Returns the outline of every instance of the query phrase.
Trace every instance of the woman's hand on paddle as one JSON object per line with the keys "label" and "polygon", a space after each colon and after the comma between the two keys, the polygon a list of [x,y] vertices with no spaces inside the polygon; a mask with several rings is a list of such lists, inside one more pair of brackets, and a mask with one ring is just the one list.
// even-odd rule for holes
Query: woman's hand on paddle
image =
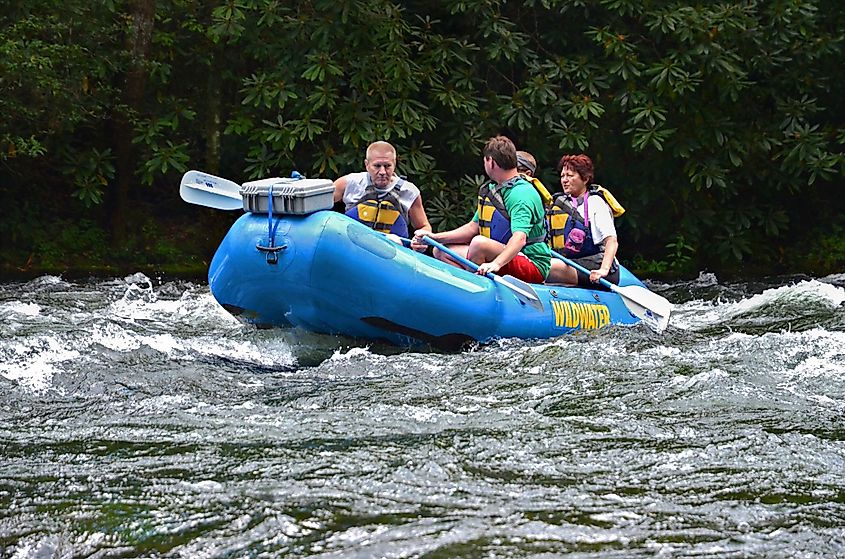
{"label": "woman's hand on paddle", "polygon": [[411,248],[416,251],[420,252],[424,252],[429,245],[424,242],[423,239],[424,236],[428,236],[435,240],[431,231],[426,229],[419,229],[415,231],[414,235],[411,240]]}
{"label": "woman's hand on paddle", "polygon": [[609,273],[609,268],[602,267],[597,269],[590,272],[590,278],[589,276],[590,281],[594,283],[598,283],[601,278],[605,278]]}

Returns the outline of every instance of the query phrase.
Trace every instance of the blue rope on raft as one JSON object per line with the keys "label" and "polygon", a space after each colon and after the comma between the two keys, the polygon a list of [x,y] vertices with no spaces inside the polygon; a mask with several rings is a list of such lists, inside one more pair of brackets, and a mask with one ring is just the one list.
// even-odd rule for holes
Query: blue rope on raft
{"label": "blue rope on raft", "polygon": [[[275,235],[281,218],[277,219],[275,225],[272,221],[273,213],[273,185],[271,184],[268,191],[268,245],[271,249],[275,246],[274,243]],[[292,179],[300,180],[305,177],[295,170],[291,174]]]}
{"label": "blue rope on raft", "polygon": [[268,246],[271,248],[275,247],[274,242],[275,236],[278,225],[281,219],[277,219],[275,224],[273,224],[273,185],[271,184],[268,191]]}

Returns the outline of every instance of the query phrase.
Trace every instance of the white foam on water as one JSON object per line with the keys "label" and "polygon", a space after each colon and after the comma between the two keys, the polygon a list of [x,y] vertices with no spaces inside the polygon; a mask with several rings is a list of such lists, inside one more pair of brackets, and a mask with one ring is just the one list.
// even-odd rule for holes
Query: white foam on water
{"label": "white foam on water", "polygon": [[690,391],[697,394],[709,390],[718,392],[727,391],[735,397],[792,403],[837,413],[845,413],[845,401],[842,397],[845,377],[845,332],[815,328],[811,330],[769,332],[758,335],[730,333],[717,339],[707,340],[705,344],[665,358],[673,368],[686,364],[681,370],[705,370],[691,376],[676,374],[669,379],[668,384],[673,390]]}
{"label": "white foam on water", "polygon": [[814,328],[804,331],[796,332],[788,331],[765,334],[779,349],[794,354],[809,351],[816,355],[834,356],[845,357],[845,332],[827,330],[823,328]]}
{"label": "white foam on water", "polygon": [[845,273],[838,273],[834,274],[831,274],[820,279],[820,281],[828,283],[841,284],[845,284]]}
{"label": "white foam on water", "polygon": [[784,376],[802,380],[823,378],[840,379],[845,378],[845,332],[835,331],[830,331],[820,328],[802,332],[784,332],[776,334],[771,334],[773,342],[786,357],[807,356],[795,366],[776,372]]}
{"label": "white foam on water", "polygon": [[140,343],[160,352],[170,356],[182,349],[184,344],[175,338],[170,334],[158,334],[160,335],[146,336],[141,336],[139,339]]}
{"label": "white foam on water", "polygon": [[795,374],[803,378],[824,377],[845,374],[845,368],[844,364],[832,362],[823,356],[811,356],[800,364],[793,370]]}
{"label": "white foam on water", "polygon": [[710,287],[718,285],[718,281],[717,277],[714,273],[704,272],[699,272],[699,275],[696,280],[691,284],[698,287]]}
{"label": "white foam on water", "polygon": [[816,280],[805,280],[796,284],[768,289],[759,294],[734,302],[696,300],[677,306],[672,318],[672,326],[684,329],[694,329],[723,322],[744,314],[777,304],[822,304],[830,308],[835,308],[845,302],[845,289]]}
{"label": "white foam on water", "polygon": [[185,305],[184,301],[178,300],[158,300],[154,293],[150,291],[143,290],[132,284],[127,290],[124,297],[112,303],[109,307],[107,315],[112,318],[131,322],[141,320],[163,319],[169,316],[178,314]]}
{"label": "white foam on water", "polygon": [[35,303],[25,303],[18,301],[10,301],[8,302],[0,303],[0,317],[8,319],[14,318],[16,315],[24,317],[34,317],[39,315],[42,309],[41,306]]}
{"label": "white foam on water", "polygon": [[113,323],[100,323],[95,326],[90,336],[91,342],[98,344],[108,349],[119,352],[124,351],[131,351],[139,348],[141,343],[138,337],[131,332],[126,330],[118,325]]}
{"label": "white foam on water", "polygon": [[36,391],[50,388],[53,375],[61,371],[67,372],[79,367],[82,361],[97,360],[96,353],[104,349],[123,354],[132,352],[147,347],[161,354],[165,359],[195,360],[204,356],[222,358],[255,364],[266,367],[282,366],[289,367],[296,364],[296,359],[289,344],[279,340],[255,341],[209,335],[181,338],[169,332],[145,334],[136,332],[112,321],[98,321],[76,335],[61,334],[39,335],[6,339],[0,347],[0,375],[10,380],[18,382],[21,387]]}
{"label": "white foam on water", "polygon": [[[208,356],[213,356],[247,362],[266,367],[279,366],[290,366],[296,363],[291,347],[283,343],[273,343],[257,344],[251,341],[232,339],[223,339],[205,336],[184,340],[185,348],[192,353]],[[179,357],[190,359],[192,358],[190,354],[184,354]]]}
{"label": "white foam on water", "polygon": [[61,538],[57,535],[48,535],[43,537],[37,536],[30,536],[23,538],[17,542],[16,546],[9,550],[14,549],[14,553],[10,555],[10,559],[27,559],[45,557],[53,557],[58,556],[59,549],[61,545]]}
{"label": "white foam on water", "polygon": [[600,522],[610,522],[617,523],[621,521],[627,522],[641,520],[643,516],[635,512],[622,510],[620,511],[615,511],[603,513],[595,513],[590,515],[591,518]]}
{"label": "white foam on water", "polygon": [[438,363],[426,360],[421,360],[419,361],[415,361],[415,365],[416,365],[418,369],[426,371],[430,373],[438,373],[443,371],[447,368],[442,361]]}
{"label": "white foam on water", "polygon": [[740,312],[746,312],[776,302],[819,302],[824,303],[831,308],[835,308],[845,302],[845,289],[826,283],[815,280],[805,280],[793,285],[767,289],[762,293],[741,301],[737,303],[737,307]]}
{"label": "white foam on water", "polygon": [[27,338],[22,341],[15,340],[6,344],[4,348],[5,357],[0,364],[0,375],[5,377],[33,390],[41,390],[49,388],[53,374],[60,370],[60,364],[78,359],[81,355],[79,350],[70,348],[56,337],[39,335]]}
{"label": "white foam on water", "polygon": [[[104,312],[104,317],[115,321],[132,323],[154,321],[170,325],[187,324],[194,328],[198,323],[216,327],[241,328],[242,324],[219,304],[208,291],[198,295],[188,288],[178,300],[160,299],[147,279],[145,288],[141,281],[129,283],[122,297],[110,304]],[[138,277],[146,278],[141,273],[127,279]]]}
{"label": "white foam on water", "polygon": [[685,389],[689,389],[697,385],[707,385],[716,383],[720,380],[729,376],[727,372],[720,369],[716,368],[711,370],[703,372],[690,376],[677,375],[672,378],[670,382],[672,385],[681,387]]}
{"label": "white foam on water", "polygon": [[224,486],[222,483],[212,480],[201,480],[203,481],[193,482],[180,481],[179,484],[189,490],[201,493],[207,493],[211,492],[216,493],[220,493],[224,490]]}
{"label": "white foam on water", "polygon": [[152,284],[150,279],[142,272],[137,272],[127,276],[123,280],[128,284],[139,284],[146,283],[151,287]]}
{"label": "white foam on water", "polygon": [[141,401],[139,411],[148,412],[152,412],[171,411],[175,409],[185,410],[194,405],[193,399],[190,395],[184,394],[170,394],[166,395],[161,395],[145,399]]}
{"label": "white foam on water", "polygon": [[716,340],[710,340],[709,343],[711,346],[715,344],[717,345],[732,344],[742,344],[747,342],[750,340],[756,339],[756,337],[752,335],[740,332],[730,332],[724,337],[720,339]]}
{"label": "white foam on water", "polygon": [[204,320],[214,319],[218,322],[230,325],[241,326],[241,322],[219,304],[210,292],[203,293],[199,296],[189,300],[185,300],[188,295],[186,291],[181,300],[186,304],[180,311],[179,315],[186,318],[200,318]]}
{"label": "white foam on water", "polygon": [[170,333],[147,335],[140,335],[136,333],[122,328],[118,325],[113,323],[100,323],[95,326],[89,339],[92,343],[97,344],[116,352],[130,352],[146,346],[170,357],[175,357],[186,351],[186,340],[177,339]]}
{"label": "white foam on water", "polygon": [[27,324],[31,324],[35,321],[53,322],[51,317],[42,315],[42,307],[35,303],[26,303],[18,301],[8,301],[10,302],[0,303],[0,334],[16,335],[20,332],[21,328],[25,328]]}
{"label": "white foam on water", "polygon": [[328,548],[337,547],[341,550],[345,548],[349,545],[358,546],[362,546],[373,543],[377,539],[379,535],[383,534],[390,529],[386,526],[380,525],[372,526],[365,527],[358,527],[354,526],[333,534],[328,537],[325,542]]}
{"label": "white foam on water", "polygon": [[434,409],[410,405],[403,405],[398,407],[390,406],[386,406],[385,409],[389,410],[388,415],[391,417],[404,416],[411,420],[420,423],[429,423],[434,424],[444,418],[452,418],[457,417],[453,411]]}
{"label": "white foam on water", "polygon": [[373,356],[368,347],[353,347],[348,349],[345,353],[342,348],[335,350],[329,360],[337,362],[338,361],[353,360],[362,357],[366,357]]}
{"label": "white foam on water", "polygon": [[642,353],[653,355],[657,357],[664,358],[672,358],[681,356],[682,353],[680,349],[676,347],[671,347],[663,345],[659,345],[652,348],[647,349]]}
{"label": "white foam on water", "polygon": [[[176,300],[160,300],[153,290],[150,281],[142,274],[135,274],[124,279],[128,284],[124,296],[96,313],[99,319],[91,329],[90,341],[116,352],[131,352],[145,346],[161,353],[168,358],[193,360],[201,356],[219,357],[254,363],[267,366],[296,364],[289,344],[276,341],[256,342],[242,339],[250,330],[219,305],[209,292],[197,294],[187,290]],[[213,333],[181,337],[185,324],[191,332],[212,330]],[[169,332],[145,333],[165,329]]]}
{"label": "white foam on water", "polygon": [[58,285],[70,285],[59,276],[49,275],[45,275],[34,279],[27,283],[27,287],[49,286]]}
{"label": "white foam on water", "polygon": [[232,406],[232,409],[239,410],[252,410],[257,408],[257,404],[251,400],[247,400],[239,404]]}

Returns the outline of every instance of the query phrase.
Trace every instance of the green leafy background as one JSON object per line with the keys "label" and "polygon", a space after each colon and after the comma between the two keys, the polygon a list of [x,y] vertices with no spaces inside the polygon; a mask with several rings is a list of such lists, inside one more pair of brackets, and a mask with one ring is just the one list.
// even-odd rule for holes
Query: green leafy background
{"label": "green leafy background", "polygon": [[400,171],[421,187],[432,224],[445,229],[468,219],[481,175],[480,148],[489,136],[503,132],[539,159],[539,175],[553,191],[558,185],[555,165],[563,153],[586,152],[596,161],[598,181],[611,189],[629,211],[618,221],[622,260],[644,275],[690,275],[706,269],[728,274],[841,273],[845,259],[842,185],[845,154],[843,55],[844,4],[831,0],[676,2],[659,0],[387,1],[165,1],[103,2],[21,0],[0,12],[0,250],[5,274],[86,271],[109,273],[139,269],[200,275],[234,215],[182,204],[177,186],[182,172],[194,167],[239,181],[299,172],[328,179],[361,169],[365,145],[380,138],[398,146]]}

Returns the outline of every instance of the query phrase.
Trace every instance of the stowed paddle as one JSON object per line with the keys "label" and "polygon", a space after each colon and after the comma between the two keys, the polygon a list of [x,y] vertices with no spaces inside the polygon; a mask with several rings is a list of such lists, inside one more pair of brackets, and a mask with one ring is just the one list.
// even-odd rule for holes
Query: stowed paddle
{"label": "stowed paddle", "polygon": [[[543,311],[543,305],[533,288],[529,284],[510,275],[502,276],[491,273],[485,274],[495,282],[506,287],[511,290],[522,303],[529,305],[540,311]],[[423,241],[431,246],[437,248],[445,253],[455,260],[474,271],[478,271],[478,265],[455,252],[439,242],[434,240],[427,236],[423,236]]]}
{"label": "stowed paddle", "polygon": [[243,209],[243,203],[239,185],[226,179],[198,171],[192,170],[184,173],[180,186],[180,196],[186,202],[217,209],[228,210]]}
{"label": "stowed paddle", "polygon": [[[659,333],[667,327],[673,306],[669,301],[645,288],[636,285],[624,286],[618,286],[601,277],[599,283],[621,296],[624,303],[631,313]],[[589,277],[590,271],[569,259],[553,251],[552,256],[562,261]]]}

